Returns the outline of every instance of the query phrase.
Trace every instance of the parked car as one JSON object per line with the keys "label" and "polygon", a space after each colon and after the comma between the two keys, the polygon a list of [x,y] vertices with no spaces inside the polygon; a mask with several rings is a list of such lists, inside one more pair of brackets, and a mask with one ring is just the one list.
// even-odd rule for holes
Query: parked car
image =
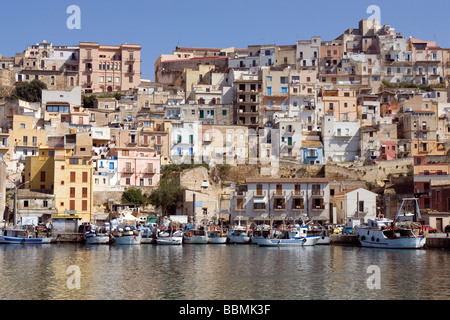
{"label": "parked car", "polygon": [[447,225],[444,230],[444,232],[449,233],[450,233],[450,225]]}
{"label": "parked car", "polygon": [[[432,227],[429,225],[423,225],[423,229],[428,231],[430,233],[436,233],[438,230],[437,229]],[[446,228],[447,230],[447,227]]]}

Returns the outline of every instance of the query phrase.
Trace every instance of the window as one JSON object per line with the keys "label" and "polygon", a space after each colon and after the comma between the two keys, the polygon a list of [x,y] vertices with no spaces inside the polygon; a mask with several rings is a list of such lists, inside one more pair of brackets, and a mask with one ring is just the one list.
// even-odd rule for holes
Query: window
{"label": "window", "polygon": [[69,210],[75,210],[75,200],[70,200],[70,205]]}
{"label": "window", "polygon": [[71,187],[70,190],[70,198],[75,198],[76,191],[75,187]]}
{"label": "window", "polygon": [[78,165],[79,163],[79,159],[77,158],[70,158],[69,161],[70,164],[74,165]]}
{"label": "window", "polygon": [[46,172],[45,171],[41,171],[41,177],[40,181],[43,182],[45,182],[46,176]]}
{"label": "window", "polygon": [[24,207],[29,207],[29,201],[28,200],[24,200]]}
{"label": "window", "polygon": [[82,189],[82,196],[83,198],[87,198],[88,196],[88,188],[84,187]]}
{"label": "window", "polygon": [[364,201],[359,201],[358,206],[358,212],[364,212]]}
{"label": "window", "polygon": [[272,76],[266,76],[266,80],[267,82],[271,82],[272,80]]}
{"label": "window", "polygon": [[282,93],[287,93],[287,87],[282,87],[282,89],[281,87]]}
{"label": "window", "polygon": [[82,200],[82,211],[86,211],[88,210],[87,206],[88,208],[87,201],[88,200]]}
{"label": "window", "polygon": [[21,129],[25,129],[25,123],[21,123],[20,126]]}
{"label": "window", "polygon": [[70,182],[76,182],[76,172],[70,172]]}

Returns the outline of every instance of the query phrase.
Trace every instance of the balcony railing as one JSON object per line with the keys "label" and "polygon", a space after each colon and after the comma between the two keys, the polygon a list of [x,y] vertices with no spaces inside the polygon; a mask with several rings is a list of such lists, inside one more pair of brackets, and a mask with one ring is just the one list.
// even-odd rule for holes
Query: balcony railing
{"label": "balcony railing", "polygon": [[124,168],[122,172],[124,174],[133,174],[135,171],[135,169],[133,168]]}

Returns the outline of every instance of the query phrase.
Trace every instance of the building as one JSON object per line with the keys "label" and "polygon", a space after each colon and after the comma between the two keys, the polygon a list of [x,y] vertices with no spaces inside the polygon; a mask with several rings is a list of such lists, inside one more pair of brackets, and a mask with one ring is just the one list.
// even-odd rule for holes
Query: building
{"label": "building", "polygon": [[101,45],[98,43],[84,42],[80,42],[79,47],[79,83],[84,93],[95,93],[125,91],[136,89],[140,84],[141,76],[141,46],[134,44],[123,44],[119,46]]}
{"label": "building", "polygon": [[79,65],[79,48],[76,46],[55,46],[51,43],[44,42],[38,44],[29,46],[22,54],[16,55],[16,59],[21,67],[21,71],[16,74],[16,82],[39,80],[45,83],[49,90],[70,90],[79,84],[79,75],[78,71]]}
{"label": "building", "polygon": [[342,122],[336,121],[333,116],[325,116],[322,125],[322,138],[324,150],[324,163],[331,161],[337,162],[358,160],[360,156],[360,123],[358,120],[353,122],[348,121]]}
{"label": "building", "polygon": [[42,192],[48,192],[55,195],[55,208],[58,215],[63,215],[68,212],[76,213],[81,218],[83,222],[90,222],[92,211],[92,179],[93,175],[92,156],[87,156],[75,155],[72,149],[40,147],[38,156],[25,157],[25,169],[22,174],[22,181],[25,185],[26,189],[35,190]]}
{"label": "building", "polygon": [[363,188],[358,188],[356,189],[351,189],[335,194],[334,198],[336,209],[338,223],[346,224],[350,219],[355,220],[359,219],[363,222],[368,222],[368,219],[375,219],[377,216],[377,194]]}
{"label": "building", "polygon": [[160,156],[156,154],[155,150],[147,148],[143,148],[135,146],[123,147],[116,147],[110,149],[110,154],[113,159],[117,159],[118,181],[121,186],[130,187],[128,186],[154,187],[158,185],[160,177]]}
{"label": "building", "polygon": [[282,178],[246,178],[247,191],[243,192],[233,192],[232,199],[231,211],[233,220],[238,216],[242,216],[253,221],[266,221],[273,220],[279,223],[284,221],[293,220],[314,221],[324,223],[330,220],[329,185],[328,179],[324,178],[296,178],[292,179]]}

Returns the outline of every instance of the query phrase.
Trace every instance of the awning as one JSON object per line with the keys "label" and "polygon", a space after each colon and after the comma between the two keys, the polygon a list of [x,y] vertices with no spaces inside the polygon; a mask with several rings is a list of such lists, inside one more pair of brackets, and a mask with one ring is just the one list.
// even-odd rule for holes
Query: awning
{"label": "awning", "polygon": [[258,217],[254,217],[253,220],[254,221],[267,221],[271,220],[267,217],[263,217],[259,216]]}
{"label": "awning", "polygon": [[254,198],[254,203],[267,203],[267,198]]}
{"label": "awning", "polygon": [[249,219],[249,217],[239,216],[236,217],[232,220],[235,221],[240,221],[238,220],[243,221],[248,221]]}

